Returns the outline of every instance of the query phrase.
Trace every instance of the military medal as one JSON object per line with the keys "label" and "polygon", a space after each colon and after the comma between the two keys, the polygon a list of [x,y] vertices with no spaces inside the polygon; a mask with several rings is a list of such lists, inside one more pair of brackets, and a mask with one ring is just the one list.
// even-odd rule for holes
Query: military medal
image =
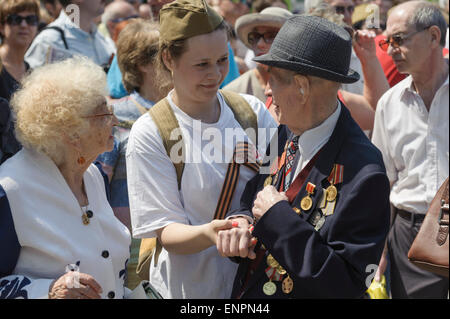
{"label": "military medal", "polygon": [[271,296],[275,293],[277,289],[276,284],[271,281],[269,281],[264,284],[263,289],[264,294]]}
{"label": "military medal", "polygon": [[335,200],[337,196],[337,189],[334,185],[330,185],[326,190],[326,200],[330,202]]}
{"label": "military medal", "polygon": [[280,266],[279,264],[272,255],[269,254],[266,260],[268,266],[272,268],[276,268]]}
{"label": "military medal", "polygon": [[306,187],[306,190],[308,194],[307,196],[306,196],[301,200],[300,207],[305,211],[309,210],[312,206],[313,202],[310,196],[313,194],[316,186],[313,184],[309,182],[308,183]]}
{"label": "military medal", "polygon": [[269,186],[267,185],[271,185],[272,181],[272,176],[269,175],[265,180],[264,183],[264,187]]}
{"label": "military medal", "polygon": [[282,281],[282,289],[283,293],[288,294],[292,292],[294,284],[293,280],[291,279],[289,275]]}
{"label": "military medal", "polygon": [[309,210],[312,206],[312,200],[309,195],[307,195],[301,200],[300,207],[305,211]]}
{"label": "military medal", "polygon": [[315,226],[315,230],[318,231],[319,231],[325,222],[325,217],[323,214],[317,222]]}
{"label": "military medal", "polygon": [[330,184],[330,186],[326,189],[327,193],[327,197],[326,198],[328,202],[331,202],[336,200],[338,193],[337,189],[335,185],[340,183],[344,180],[343,179],[344,166],[339,164],[334,164],[333,167],[332,171],[328,178],[327,178]]}
{"label": "military medal", "polygon": [[[281,275],[276,272],[275,268],[274,268],[270,266],[265,269],[266,274],[269,279],[269,281],[264,284],[263,289],[264,294],[268,295],[269,296],[274,295],[277,289],[276,285],[272,280],[276,281],[280,281],[281,279]],[[274,258],[273,260],[276,262]]]}
{"label": "military medal", "polygon": [[319,211],[317,210],[312,213],[309,220],[310,224],[315,228],[319,221],[322,216],[322,213]]}
{"label": "military medal", "polygon": [[281,275],[285,275],[287,273],[285,269],[280,265],[276,268],[277,273]]}
{"label": "military medal", "polygon": [[321,211],[323,212],[325,216],[329,216],[333,214],[335,209],[336,201],[331,201],[333,202],[327,202],[326,207]]}
{"label": "military medal", "polygon": [[322,197],[320,201],[319,208],[321,208],[321,209],[325,208],[325,207],[327,203],[327,190],[325,189],[323,189]]}

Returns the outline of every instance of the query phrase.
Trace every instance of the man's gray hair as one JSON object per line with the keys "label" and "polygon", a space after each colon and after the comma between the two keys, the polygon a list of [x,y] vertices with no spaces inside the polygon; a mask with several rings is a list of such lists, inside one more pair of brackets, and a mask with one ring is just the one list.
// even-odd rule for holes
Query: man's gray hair
{"label": "man's gray hair", "polygon": [[304,11],[306,14],[310,13],[316,9],[324,5],[324,2],[326,6],[326,4],[325,0],[305,0],[304,3]]}
{"label": "man's gray hair", "polygon": [[436,25],[434,26],[438,26],[441,32],[440,45],[445,46],[446,40],[447,25],[444,17],[438,7],[430,3],[423,1],[423,3],[420,3],[415,10],[409,21],[410,25],[415,26],[416,30],[419,31],[423,30],[428,27]]}

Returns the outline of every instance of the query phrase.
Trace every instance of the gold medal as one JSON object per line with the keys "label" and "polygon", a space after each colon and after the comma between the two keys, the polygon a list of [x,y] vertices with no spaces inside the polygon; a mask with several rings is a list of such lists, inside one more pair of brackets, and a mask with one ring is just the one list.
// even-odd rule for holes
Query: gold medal
{"label": "gold medal", "polygon": [[273,268],[278,268],[280,265],[279,264],[272,255],[268,255],[267,259],[266,259],[268,266],[272,267]]}
{"label": "gold medal", "polygon": [[82,221],[84,225],[88,225],[90,222],[88,215],[85,213],[83,213],[82,217]]}
{"label": "gold medal", "polygon": [[264,187],[269,186],[267,185],[271,185],[272,181],[272,176],[268,176],[265,180],[264,183]]}
{"label": "gold medal", "polygon": [[300,205],[301,209],[305,211],[309,210],[312,206],[312,200],[309,195],[306,195],[301,201]]}
{"label": "gold medal", "polygon": [[327,194],[327,198],[326,196],[327,201],[331,202],[335,200],[337,196],[338,190],[337,192],[337,188],[333,185],[330,185],[326,190]]}
{"label": "gold medal", "polygon": [[294,284],[293,280],[289,276],[283,280],[282,285],[282,289],[283,293],[288,294],[292,292]]}
{"label": "gold medal", "polygon": [[263,289],[264,294],[269,296],[274,295],[277,289],[276,284],[271,281],[269,281],[264,284]]}
{"label": "gold medal", "polygon": [[280,265],[276,268],[277,273],[281,275],[285,275],[287,273],[285,269]]}

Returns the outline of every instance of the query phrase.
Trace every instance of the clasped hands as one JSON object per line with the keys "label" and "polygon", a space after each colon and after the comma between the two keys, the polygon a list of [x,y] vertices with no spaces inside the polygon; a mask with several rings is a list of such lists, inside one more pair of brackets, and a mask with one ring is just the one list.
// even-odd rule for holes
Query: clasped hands
{"label": "clasped hands", "polygon": [[[237,217],[233,219],[232,228],[228,229],[219,230],[217,234],[216,246],[220,255],[224,257],[237,257],[255,259],[257,254],[253,251],[256,244],[256,240],[252,235],[252,228],[246,218],[242,217]],[[274,186],[267,186],[257,194],[252,211],[254,218],[258,220],[274,205],[280,201],[288,199],[284,192],[278,192]]]}

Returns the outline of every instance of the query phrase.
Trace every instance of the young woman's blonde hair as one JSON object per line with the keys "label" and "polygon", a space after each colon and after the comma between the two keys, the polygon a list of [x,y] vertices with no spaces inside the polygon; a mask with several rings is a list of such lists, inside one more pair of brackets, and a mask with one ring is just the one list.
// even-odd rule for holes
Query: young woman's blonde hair
{"label": "young woman's blonde hair", "polygon": [[96,108],[104,102],[107,94],[106,75],[101,67],[86,58],[76,57],[64,61],[44,66],[36,69],[22,80],[22,88],[15,93],[11,100],[11,106],[16,116],[16,123],[15,130],[18,141],[25,147],[30,148],[47,155],[58,165],[62,162],[66,145],[63,138],[75,139],[84,133],[89,127],[89,121],[81,117],[94,113]]}

